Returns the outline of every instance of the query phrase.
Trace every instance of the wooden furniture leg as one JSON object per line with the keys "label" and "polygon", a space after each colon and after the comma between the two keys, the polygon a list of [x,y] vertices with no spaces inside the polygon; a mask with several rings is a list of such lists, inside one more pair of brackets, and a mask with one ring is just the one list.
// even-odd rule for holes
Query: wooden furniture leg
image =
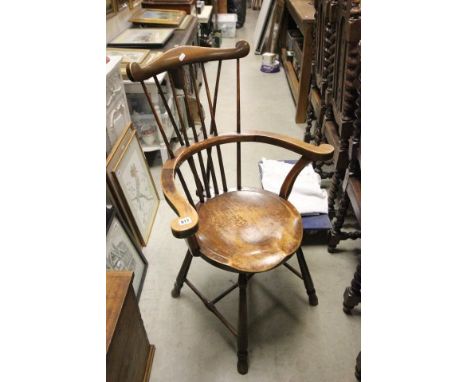
{"label": "wooden furniture leg", "polygon": [[175,282],[174,287],[171,293],[172,297],[176,298],[180,296],[180,292],[183,285],[186,279],[191,263],[193,257],[189,249],[187,252]]}
{"label": "wooden furniture leg", "polygon": [[361,352],[359,352],[359,353],[356,360],[355,375],[356,379],[359,381],[361,381]]}
{"label": "wooden furniture leg", "polygon": [[246,374],[248,371],[248,338],[247,315],[247,298],[246,293],[248,277],[246,273],[240,273],[238,278],[239,290],[239,309],[237,341],[238,345],[238,360],[237,369],[240,374]]}
{"label": "wooden furniture leg", "polygon": [[361,266],[359,262],[350,287],[347,287],[344,293],[343,307],[343,311],[347,314],[351,314],[352,309],[361,302]]}
{"label": "wooden furniture leg", "polygon": [[336,215],[334,221],[333,219],[332,228],[329,235],[328,252],[333,253],[341,239],[341,229],[343,225],[344,221],[350,202],[350,201],[345,191],[340,200],[339,208]]}
{"label": "wooden furniture leg", "polygon": [[303,253],[302,248],[299,247],[296,253],[302,276],[303,281],[309,298],[309,304],[313,306],[318,305],[318,300],[312,279],[306,262]]}

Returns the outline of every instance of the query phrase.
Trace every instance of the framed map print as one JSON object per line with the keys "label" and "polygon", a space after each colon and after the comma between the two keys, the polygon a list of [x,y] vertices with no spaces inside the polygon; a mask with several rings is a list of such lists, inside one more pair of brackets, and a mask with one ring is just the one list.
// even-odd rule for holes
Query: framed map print
{"label": "framed map print", "polygon": [[133,286],[138,301],[139,300],[147,270],[148,262],[134,241],[128,229],[121,220],[115,210],[113,206],[107,206],[106,211],[107,232],[106,237],[106,271],[134,271]]}
{"label": "framed map print", "polygon": [[118,197],[122,206],[125,210],[142,246],[145,246],[148,242],[159,204],[159,196],[143,152],[136,134],[134,127],[130,125],[123,137],[112,157],[108,162],[107,169],[111,185]]}

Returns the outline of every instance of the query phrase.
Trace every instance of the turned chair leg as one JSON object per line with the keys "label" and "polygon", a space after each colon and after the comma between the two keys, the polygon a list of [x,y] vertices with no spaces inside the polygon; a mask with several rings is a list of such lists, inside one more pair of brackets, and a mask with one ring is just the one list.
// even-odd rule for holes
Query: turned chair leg
{"label": "turned chair leg", "polygon": [[346,216],[346,212],[349,206],[350,201],[346,193],[347,192],[343,192],[339,205],[336,216],[332,224],[332,228],[329,234],[328,251],[330,253],[334,253],[338,244],[341,239],[341,230]]}
{"label": "turned chair leg", "polygon": [[309,299],[309,304],[313,306],[318,305],[318,300],[312,279],[306,262],[303,253],[302,248],[299,247],[296,253],[302,276],[303,280]]}
{"label": "turned chair leg", "polygon": [[237,354],[238,358],[237,369],[240,374],[246,374],[248,371],[248,336],[247,313],[247,298],[246,293],[248,276],[244,273],[240,273],[238,278],[239,288],[239,293],[238,332],[237,341],[238,349]]}
{"label": "turned chair leg", "polygon": [[187,276],[191,263],[193,257],[189,249],[187,252],[175,282],[174,287],[171,293],[172,297],[176,298],[180,296],[180,292],[184,282]]}
{"label": "turned chair leg", "polygon": [[343,298],[344,298],[343,303],[343,311],[347,314],[351,314],[352,309],[361,302],[361,264],[359,263],[355,272],[354,277],[351,283],[351,286],[346,288]]}

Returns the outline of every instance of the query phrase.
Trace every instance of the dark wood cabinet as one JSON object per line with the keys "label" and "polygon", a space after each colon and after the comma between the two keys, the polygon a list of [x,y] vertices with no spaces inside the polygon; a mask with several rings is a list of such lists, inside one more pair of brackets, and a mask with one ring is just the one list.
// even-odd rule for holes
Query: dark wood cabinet
{"label": "dark wood cabinet", "polygon": [[125,271],[106,272],[106,375],[107,382],[145,382],[149,381],[155,348],[149,341],[143,323],[134,291],[132,285],[133,273]]}

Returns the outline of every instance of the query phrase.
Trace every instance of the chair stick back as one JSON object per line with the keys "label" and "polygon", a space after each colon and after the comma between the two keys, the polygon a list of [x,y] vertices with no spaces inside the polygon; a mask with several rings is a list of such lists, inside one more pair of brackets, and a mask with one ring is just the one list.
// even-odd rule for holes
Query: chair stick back
{"label": "chair stick back", "polygon": [[[245,57],[249,52],[250,48],[248,43],[244,41],[239,41],[234,48],[211,48],[188,46],[181,46],[169,50],[146,66],[142,66],[137,63],[129,63],[126,69],[128,77],[132,82],[140,82],[161,137],[171,159],[176,156],[176,152],[171,147],[171,141],[167,134],[168,128],[163,124],[162,112],[167,114],[166,120],[174,130],[177,142],[180,147],[189,147],[192,141],[196,143],[219,134],[216,119],[221,69],[223,60],[236,60],[236,132],[241,133],[240,92],[240,58]],[[220,146],[208,147],[204,152],[197,152],[193,157],[186,159],[192,175],[199,203],[228,190],[224,161]],[[212,98],[205,67],[205,62],[217,61],[216,79]],[[241,142],[236,142],[236,188],[241,190]],[[195,206],[188,183],[184,178],[181,169],[177,169],[177,175],[187,197],[191,204]],[[156,85],[157,93],[161,100],[164,110],[156,110],[155,101],[147,84],[153,81]],[[203,92],[208,107],[210,122],[205,122],[205,113],[203,105]],[[158,80],[158,75],[166,71],[165,85]],[[168,99],[172,93],[175,108],[171,108]],[[204,87],[204,93],[199,87],[200,82]]]}

